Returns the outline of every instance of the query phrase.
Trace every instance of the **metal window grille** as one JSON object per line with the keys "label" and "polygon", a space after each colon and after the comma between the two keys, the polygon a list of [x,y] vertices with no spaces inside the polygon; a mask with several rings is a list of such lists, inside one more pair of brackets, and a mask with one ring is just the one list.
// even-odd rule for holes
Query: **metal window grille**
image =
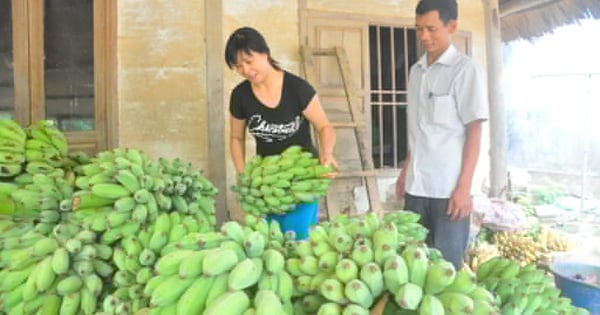
{"label": "metal window grille", "polygon": [[406,108],[407,104],[407,85],[410,66],[417,61],[418,44],[415,30],[407,27],[402,27],[375,25],[370,25],[369,30],[370,70],[370,97],[372,144],[372,154],[375,167],[379,169],[388,168],[400,168],[407,152]]}

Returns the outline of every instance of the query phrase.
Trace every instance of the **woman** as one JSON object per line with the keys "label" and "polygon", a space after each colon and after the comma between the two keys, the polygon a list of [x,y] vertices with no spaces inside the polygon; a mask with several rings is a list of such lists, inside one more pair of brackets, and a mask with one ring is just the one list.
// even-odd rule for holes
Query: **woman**
{"label": "woman", "polygon": [[[337,169],[337,164],[333,156],[333,150],[335,142],[335,133],[322,108],[315,90],[310,84],[301,78],[282,69],[270,54],[270,50],[263,36],[255,29],[248,27],[238,29],[230,35],[225,47],[225,60],[230,69],[235,69],[245,80],[236,86],[230,96],[230,152],[236,171],[242,173],[245,165],[245,128],[255,137],[257,155],[266,156],[279,154],[289,146],[298,145],[309,151],[318,154],[311,141],[310,124],[318,132],[319,144],[318,156],[322,165],[331,166]],[[316,223],[318,212],[318,204],[316,203],[298,205],[295,209],[284,215],[270,215],[269,220],[275,219],[279,222],[283,231],[295,230],[297,239],[305,239],[308,235],[309,225]]]}

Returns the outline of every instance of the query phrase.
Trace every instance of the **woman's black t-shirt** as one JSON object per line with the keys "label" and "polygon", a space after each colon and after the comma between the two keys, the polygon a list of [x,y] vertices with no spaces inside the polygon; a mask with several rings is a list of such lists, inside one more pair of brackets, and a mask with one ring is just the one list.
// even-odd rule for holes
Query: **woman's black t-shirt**
{"label": "woman's black t-shirt", "polygon": [[249,132],[255,137],[257,155],[266,156],[279,154],[289,146],[298,145],[311,152],[315,152],[311,138],[309,121],[303,116],[303,112],[316,94],[315,89],[305,80],[284,70],[281,98],[278,107],[270,108],[261,103],[252,91],[250,82],[246,80],[238,85],[232,92],[230,100],[230,112],[233,117],[245,120]]}

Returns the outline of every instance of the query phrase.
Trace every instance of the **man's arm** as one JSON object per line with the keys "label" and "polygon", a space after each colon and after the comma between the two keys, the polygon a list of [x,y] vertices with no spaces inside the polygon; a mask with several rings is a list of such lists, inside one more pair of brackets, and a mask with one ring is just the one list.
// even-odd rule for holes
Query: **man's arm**
{"label": "man's arm", "polygon": [[405,193],[405,183],[407,170],[410,162],[410,151],[408,151],[404,160],[401,171],[397,179],[395,189],[396,187],[396,195],[398,200],[404,199]]}
{"label": "man's arm", "polygon": [[466,139],[463,150],[462,166],[458,181],[449,201],[447,214],[450,216],[451,220],[460,220],[468,216],[472,209],[471,190],[473,178],[479,156],[481,144],[482,120],[475,120],[467,125],[467,130]]}

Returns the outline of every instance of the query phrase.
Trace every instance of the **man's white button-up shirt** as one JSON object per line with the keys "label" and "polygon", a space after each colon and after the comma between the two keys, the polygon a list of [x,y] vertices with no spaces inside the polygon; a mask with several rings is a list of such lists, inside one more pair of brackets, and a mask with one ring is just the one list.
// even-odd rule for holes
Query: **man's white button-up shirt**
{"label": "man's white button-up shirt", "polygon": [[458,51],[452,44],[432,65],[428,66],[426,54],[415,64],[411,67],[408,91],[408,142],[411,160],[407,170],[405,189],[411,195],[434,198],[449,198],[456,185],[462,166],[463,149],[466,137],[466,125],[476,120],[488,120],[488,107],[486,85],[481,67],[471,58]]}

